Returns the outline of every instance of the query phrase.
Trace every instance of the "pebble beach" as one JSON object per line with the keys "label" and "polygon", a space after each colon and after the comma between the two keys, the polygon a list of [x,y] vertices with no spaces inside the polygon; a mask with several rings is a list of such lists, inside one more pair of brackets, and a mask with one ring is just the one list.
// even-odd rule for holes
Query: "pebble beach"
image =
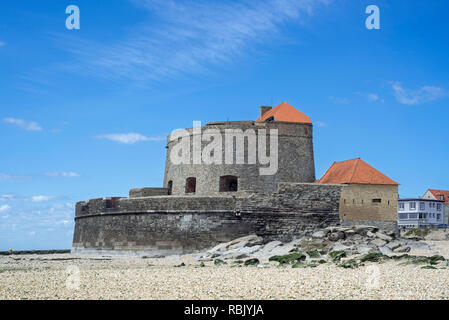
{"label": "pebble beach", "polygon": [[201,264],[193,256],[167,257],[159,259],[136,257],[94,256],[77,256],[69,254],[38,255],[0,256],[0,300],[40,299],[224,299],[368,299],[372,300],[387,299],[449,299],[449,268],[425,269],[415,265],[402,265],[392,261],[381,263],[369,263],[356,269],[345,269],[332,264],[323,264],[313,268],[280,267],[267,261],[258,266],[226,265],[215,266],[212,261]]}

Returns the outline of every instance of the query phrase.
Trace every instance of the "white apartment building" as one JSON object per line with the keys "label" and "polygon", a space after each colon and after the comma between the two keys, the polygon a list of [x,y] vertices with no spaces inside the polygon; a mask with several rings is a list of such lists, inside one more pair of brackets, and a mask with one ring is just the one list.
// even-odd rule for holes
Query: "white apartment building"
{"label": "white apartment building", "polygon": [[429,199],[443,200],[445,201],[444,208],[444,224],[449,225],[449,191],[447,190],[428,189],[422,198]]}
{"label": "white apartment building", "polygon": [[398,199],[398,226],[400,229],[419,228],[424,228],[435,227],[444,223],[444,201],[442,200],[427,199],[421,198],[411,198],[407,199]]}

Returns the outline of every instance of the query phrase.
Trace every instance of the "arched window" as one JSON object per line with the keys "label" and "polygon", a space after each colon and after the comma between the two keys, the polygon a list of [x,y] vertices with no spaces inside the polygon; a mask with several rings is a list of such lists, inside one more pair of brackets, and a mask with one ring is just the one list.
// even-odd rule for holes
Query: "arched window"
{"label": "arched window", "polygon": [[196,178],[194,177],[190,177],[186,179],[186,193],[195,193],[196,191]]}
{"label": "arched window", "polygon": [[235,176],[221,176],[220,179],[219,191],[222,192],[234,192],[238,191],[238,178]]}
{"label": "arched window", "polygon": [[172,193],[173,181],[171,180],[167,182],[169,183],[167,185],[168,191],[168,195],[172,195]]}

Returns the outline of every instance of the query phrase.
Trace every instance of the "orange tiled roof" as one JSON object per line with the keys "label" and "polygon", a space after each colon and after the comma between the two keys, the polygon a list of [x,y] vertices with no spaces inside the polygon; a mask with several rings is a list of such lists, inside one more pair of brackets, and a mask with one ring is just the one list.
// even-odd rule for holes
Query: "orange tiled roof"
{"label": "orange tiled roof", "polygon": [[309,117],[285,102],[283,102],[277,106],[264,114],[255,121],[258,122],[263,122],[269,118],[273,116],[275,121],[287,122],[304,123],[312,123],[310,117]]}
{"label": "orange tiled roof", "polygon": [[440,200],[440,196],[444,196],[445,204],[449,204],[449,191],[444,190],[440,190],[431,189],[427,190],[429,191],[434,195],[437,200]]}
{"label": "orange tiled roof", "polygon": [[374,168],[364,161],[359,158],[340,162],[334,162],[332,165],[318,182],[324,184],[361,184],[384,185],[400,185]]}

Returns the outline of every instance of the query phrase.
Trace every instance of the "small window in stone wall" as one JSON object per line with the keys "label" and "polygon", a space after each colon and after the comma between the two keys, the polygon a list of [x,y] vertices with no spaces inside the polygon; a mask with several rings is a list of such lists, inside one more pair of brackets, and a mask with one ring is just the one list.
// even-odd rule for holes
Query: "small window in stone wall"
{"label": "small window in stone wall", "polygon": [[381,199],[372,199],[372,203],[381,203],[382,202]]}
{"label": "small window in stone wall", "polygon": [[171,180],[167,182],[169,183],[167,185],[168,191],[168,195],[172,195],[172,193],[173,181]]}
{"label": "small window in stone wall", "polygon": [[238,191],[238,178],[235,176],[224,176],[220,177],[219,191],[222,192],[234,192]]}
{"label": "small window in stone wall", "polygon": [[190,177],[186,179],[186,193],[195,193],[196,191],[196,178],[194,177]]}
{"label": "small window in stone wall", "polygon": [[113,209],[117,208],[117,205],[116,198],[110,198],[112,199],[107,199],[105,203],[106,210],[107,209]]}

